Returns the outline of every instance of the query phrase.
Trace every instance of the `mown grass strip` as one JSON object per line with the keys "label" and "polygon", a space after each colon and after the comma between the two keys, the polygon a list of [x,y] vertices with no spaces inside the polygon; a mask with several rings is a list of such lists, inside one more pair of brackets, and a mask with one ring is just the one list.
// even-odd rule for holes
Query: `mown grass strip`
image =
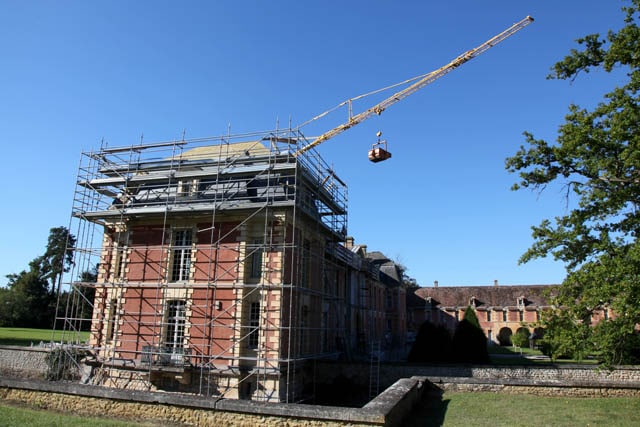
{"label": "mown grass strip", "polygon": [[89,336],[88,332],[81,332],[77,333],[66,331],[54,331],[47,329],[40,329],[4,327],[0,329],[0,345],[21,346],[27,346],[36,345],[42,342],[46,343],[51,341],[52,339],[56,342],[86,342]]}

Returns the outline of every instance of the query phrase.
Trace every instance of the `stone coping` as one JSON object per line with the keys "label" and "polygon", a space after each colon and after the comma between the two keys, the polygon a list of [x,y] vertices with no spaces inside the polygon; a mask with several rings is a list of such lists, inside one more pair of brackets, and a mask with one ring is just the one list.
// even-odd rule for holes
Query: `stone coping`
{"label": "stone coping", "polygon": [[564,378],[555,380],[549,379],[543,379],[539,380],[528,378],[507,378],[503,377],[487,378],[486,377],[480,378],[452,376],[453,377],[439,376],[427,376],[424,378],[435,385],[447,383],[456,384],[482,384],[530,387],[528,386],[547,387],[586,388],[598,388],[627,389],[640,390],[640,382],[636,381],[621,381],[600,379],[596,380],[573,380]]}
{"label": "stone coping", "polygon": [[8,350],[17,352],[20,351],[42,352],[41,353],[52,351],[50,347],[30,346],[18,346],[0,345],[0,350]]}
{"label": "stone coping", "polygon": [[80,396],[152,404],[163,404],[190,408],[289,418],[298,418],[339,422],[387,426],[396,425],[410,412],[422,396],[424,382],[424,378],[416,377],[399,380],[362,408],[354,408],[301,404],[273,403],[217,398],[176,393],[124,390],[66,382],[56,382],[0,377],[0,387]]}

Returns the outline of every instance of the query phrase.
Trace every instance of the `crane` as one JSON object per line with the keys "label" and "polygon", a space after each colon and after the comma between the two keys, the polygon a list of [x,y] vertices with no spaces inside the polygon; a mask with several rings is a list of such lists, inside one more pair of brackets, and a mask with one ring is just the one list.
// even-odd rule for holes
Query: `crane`
{"label": "crane", "polygon": [[[379,115],[389,107],[412,94],[486,51],[528,25],[535,20],[530,16],[528,16],[475,48],[463,53],[447,64],[431,72],[379,90],[344,101],[336,107],[321,114],[309,120],[305,124],[320,118],[339,107],[349,104],[349,118],[347,122],[339,125],[317,137],[310,143],[299,149],[295,154],[297,156],[311,149],[369,118],[373,115]],[[355,115],[351,115],[351,101],[393,87],[414,81],[411,85],[364,111]],[[377,162],[388,159],[392,156],[386,149],[386,142],[379,139],[378,143],[374,145],[369,153],[370,160]],[[380,148],[383,143],[385,148]]]}

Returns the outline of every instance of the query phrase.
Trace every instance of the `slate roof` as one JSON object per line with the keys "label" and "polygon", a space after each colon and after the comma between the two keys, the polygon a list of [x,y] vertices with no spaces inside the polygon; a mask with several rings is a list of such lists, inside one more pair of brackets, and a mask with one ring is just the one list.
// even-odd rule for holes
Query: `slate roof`
{"label": "slate roof", "polygon": [[381,275],[381,281],[386,284],[393,286],[396,286],[402,283],[402,279],[401,274],[396,264],[382,253],[378,251],[374,251],[370,252],[367,252],[366,257],[372,264],[378,265]]}

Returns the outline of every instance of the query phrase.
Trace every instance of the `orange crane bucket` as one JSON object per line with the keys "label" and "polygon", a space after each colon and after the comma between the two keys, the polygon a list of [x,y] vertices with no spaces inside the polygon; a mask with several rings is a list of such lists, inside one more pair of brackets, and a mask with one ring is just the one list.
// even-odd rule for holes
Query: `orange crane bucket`
{"label": "orange crane bucket", "polygon": [[368,157],[370,161],[375,163],[383,161],[388,159],[392,157],[391,154],[387,149],[387,144],[386,140],[382,140],[372,145],[372,149],[368,153]]}

